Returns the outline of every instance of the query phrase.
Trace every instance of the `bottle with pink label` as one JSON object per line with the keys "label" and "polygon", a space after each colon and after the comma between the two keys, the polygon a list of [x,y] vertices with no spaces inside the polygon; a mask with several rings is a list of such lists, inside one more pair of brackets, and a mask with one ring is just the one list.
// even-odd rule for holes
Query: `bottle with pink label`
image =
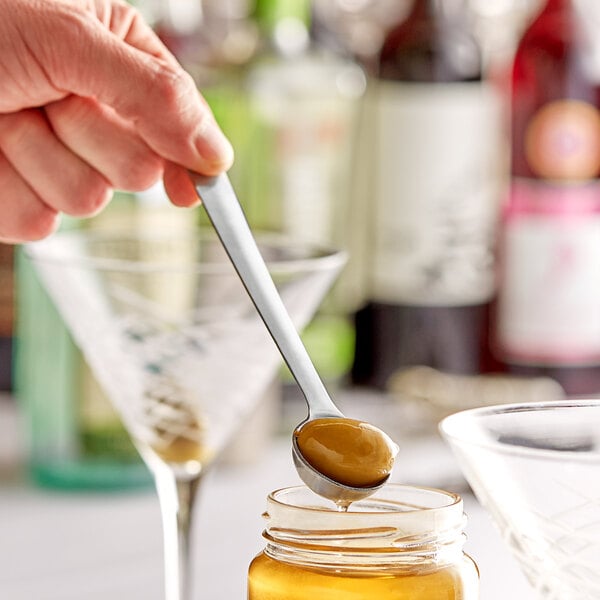
{"label": "bottle with pink label", "polygon": [[548,375],[556,379],[570,396],[600,392],[600,111],[600,68],[594,65],[594,46],[600,33],[589,26],[593,21],[581,13],[572,0],[547,0],[541,11],[525,31],[516,53],[513,70],[512,109],[512,184],[505,210],[500,246],[500,291],[496,315],[495,346],[497,354],[513,372],[529,375]]}

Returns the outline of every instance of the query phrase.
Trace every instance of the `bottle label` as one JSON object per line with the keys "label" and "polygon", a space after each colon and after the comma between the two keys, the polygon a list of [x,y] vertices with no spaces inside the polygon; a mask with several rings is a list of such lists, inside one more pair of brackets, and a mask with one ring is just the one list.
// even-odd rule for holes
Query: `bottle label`
{"label": "bottle label", "polygon": [[[347,207],[347,182],[351,159],[350,150],[358,101],[363,90],[359,88],[364,76],[357,67],[339,61],[318,63],[307,58],[284,63],[262,65],[253,72],[251,95],[253,113],[257,116],[258,128],[262,127],[273,140],[270,170],[265,177],[269,184],[260,200],[265,206],[265,195],[272,200],[270,211],[279,215],[279,222],[273,222],[274,226],[296,239],[324,245],[339,244],[345,240],[337,239],[344,235],[335,219],[340,219],[338,203],[343,202]],[[356,91],[343,93],[331,82],[343,76],[356,79]]]}
{"label": "bottle label", "polygon": [[577,185],[561,185],[527,179],[516,179],[513,184],[503,235],[501,265],[501,286],[498,306],[497,341],[499,351],[506,361],[545,365],[562,364],[581,365],[595,363],[600,359],[600,198],[600,183],[596,182]]}
{"label": "bottle label", "polygon": [[595,177],[600,170],[600,113],[594,106],[578,100],[564,99],[545,104],[532,118],[525,134],[525,153],[529,166],[535,174],[548,179],[586,180]]}
{"label": "bottle label", "polygon": [[494,271],[493,248],[503,170],[500,109],[499,101],[492,88],[478,83],[423,84],[382,81],[379,86],[375,121],[378,153],[375,168],[375,190],[372,283],[371,298],[380,302],[454,306],[479,304],[488,301],[494,292]]}

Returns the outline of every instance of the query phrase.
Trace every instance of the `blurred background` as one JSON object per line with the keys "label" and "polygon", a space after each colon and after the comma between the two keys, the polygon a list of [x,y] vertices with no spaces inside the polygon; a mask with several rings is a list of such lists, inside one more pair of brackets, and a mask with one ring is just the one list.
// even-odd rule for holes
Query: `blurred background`
{"label": "blurred background", "polygon": [[[510,106],[512,61],[518,40],[541,6],[536,0],[447,0],[428,4],[397,0],[138,0],[136,5],[194,78],[235,147],[237,158],[230,175],[254,230],[278,231],[299,239],[344,249],[349,253],[348,267],[303,336],[318,369],[330,388],[387,394],[415,428],[432,428],[442,415],[472,405],[600,392],[600,354],[595,364],[536,360],[498,346],[498,331],[512,328],[498,317],[497,302],[503,286],[498,257],[503,224],[502,210],[511,189]],[[58,435],[71,452],[94,459],[138,460],[114,412],[19,249],[0,247],[0,385],[9,403],[18,398],[25,413],[34,477],[68,487],[83,474],[55,473],[42,446],[37,466],[36,439]],[[185,229],[204,215],[171,209],[160,186],[139,194],[117,193],[110,207],[95,219],[65,221],[64,228],[130,229],[168,227]],[[261,417],[265,427],[274,427],[287,406],[297,406],[295,389],[283,370]],[[531,248],[522,250],[513,267],[525,270],[539,258]],[[589,1],[584,9],[589,18],[599,11]]]}
{"label": "blurred background", "polygon": [[[476,405],[590,395],[600,393],[600,234],[595,207],[580,214],[581,229],[573,230],[572,210],[523,210],[515,185],[547,180],[562,193],[595,180],[599,171],[562,177],[522,168],[514,141],[525,126],[516,121],[513,63],[518,42],[546,2],[539,0],[440,0],[136,0],[135,4],[196,81],[237,152],[230,175],[252,227],[347,250],[349,265],[302,336],[320,373],[346,412],[384,426],[419,467],[403,471],[412,482],[465,490],[464,483],[437,437],[436,424],[447,414]],[[77,490],[151,489],[151,480],[119,420],[19,248],[0,245],[0,407],[13,427],[0,446],[0,479],[70,492]],[[252,419],[222,462],[239,468],[259,462],[271,439],[289,434],[306,410],[283,367]],[[104,229],[187,228],[204,217],[201,211],[181,211],[170,207],[160,186],[139,194],[117,193],[110,207],[92,220],[66,220],[63,227]],[[573,2],[586,22],[586,76],[596,91],[594,37],[600,39],[600,10],[595,2]],[[549,258],[567,261],[580,278],[571,288],[563,278],[543,280],[539,265]],[[50,438],[65,450],[59,460],[44,451]],[[552,73],[539,85],[552,87]],[[584,266],[574,255],[584,253]],[[535,219],[518,219],[533,212]]]}

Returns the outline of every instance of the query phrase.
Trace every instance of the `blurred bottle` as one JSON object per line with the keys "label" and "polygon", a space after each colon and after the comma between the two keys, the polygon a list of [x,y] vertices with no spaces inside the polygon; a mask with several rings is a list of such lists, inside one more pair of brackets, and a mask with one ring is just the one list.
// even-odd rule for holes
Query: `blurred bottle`
{"label": "blurred bottle", "polygon": [[[365,86],[365,77],[361,69],[331,53],[320,52],[310,41],[311,0],[204,0],[193,7],[181,0],[162,0],[153,12],[155,30],[192,75],[236,151],[236,160],[229,174],[253,229],[282,233],[294,238],[330,246],[345,246],[348,189],[352,155],[354,115]],[[354,350],[354,332],[346,302],[352,294],[345,291],[358,285],[357,278],[346,274],[344,291],[331,294],[320,313],[304,333],[304,338],[323,375],[329,380],[339,380],[349,372]]]}
{"label": "blurred bottle", "polygon": [[[347,249],[351,233],[349,226],[349,197],[355,133],[355,120],[366,82],[362,69],[354,63],[316,46],[310,38],[311,6],[309,0],[257,0],[254,15],[261,31],[262,47],[247,71],[246,84],[250,114],[250,143],[244,155],[244,179],[240,180],[240,197],[251,225],[256,229],[282,233],[296,240]],[[332,294],[327,298],[318,314],[303,334],[304,340],[323,377],[330,382],[342,380],[349,372],[354,352],[354,333],[350,315],[354,280],[350,271],[346,271]]]}
{"label": "blurred bottle", "polygon": [[368,275],[368,303],[356,314],[357,346],[353,374],[354,382],[384,388],[392,374],[399,368],[424,365],[447,372],[465,374],[482,372],[491,368],[487,337],[490,302],[495,292],[493,249],[502,174],[499,103],[494,90],[482,80],[481,56],[476,41],[469,32],[465,2],[443,2],[439,0],[416,0],[408,17],[388,33],[380,53],[377,78],[374,84],[374,145],[372,196],[364,198],[371,208]]}
{"label": "blurred bottle", "polygon": [[[570,395],[597,393],[600,389],[600,224],[600,137],[598,39],[600,32],[591,13],[579,14],[572,0],[548,0],[542,10],[523,35],[514,60],[512,87],[512,186],[503,221],[501,286],[495,340],[498,354],[512,372],[528,375],[544,374],[555,378]],[[586,10],[595,10],[591,3]]]}
{"label": "blurred bottle", "polygon": [[10,391],[12,384],[12,359],[13,337],[13,328],[14,312],[13,307],[14,301],[13,297],[14,293],[14,271],[13,267],[14,255],[14,246],[0,243],[0,391]]}
{"label": "blurred bottle", "polygon": [[251,15],[254,0],[138,0],[140,9],[161,39],[195,81],[197,86],[210,106],[219,124],[232,143],[236,151],[236,161],[228,174],[237,190],[241,184],[240,180],[245,171],[245,158],[249,144],[250,128],[247,101],[244,85],[246,69],[259,48],[259,31]]}
{"label": "blurred bottle", "polygon": [[510,71],[514,57],[515,51],[524,30],[531,21],[533,15],[539,11],[541,0],[497,0],[493,2],[486,0],[466,0],[468,5],[471,16],[473,30],[482,51],[483,61],[486,73],[494,77],[498,76],[497,71]]}
{"label": "blurred bottle", "polygon": [[250,16],[253,0],[140,0],[140,8],[158,35],[183,66],[195,79],[203,87],[226,76],[236,66],[244,66],[255,53],[258,41],[258,32]]}
{"label": "blurred bottle", "polygon": [[411,8],[412,0],[313,0],[313,34],[319,43],[341,54],[353,57],[370,73],[374,70],[381,46],[388,30],[405,17]]}

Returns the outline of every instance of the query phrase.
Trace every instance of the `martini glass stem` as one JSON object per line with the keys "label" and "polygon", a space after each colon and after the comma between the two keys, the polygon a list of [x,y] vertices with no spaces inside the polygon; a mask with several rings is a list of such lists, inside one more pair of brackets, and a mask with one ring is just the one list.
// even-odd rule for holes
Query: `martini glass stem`
{"label": "martini glass stem", "polygon": [[190,568],[192,520],[194,504],[201,477],[200,475],[183,477],[178,477],[169,469],[161,470],[155,473],[155,479],[163,523],[165,580],[165,600],[191,600],[192,577]]}

